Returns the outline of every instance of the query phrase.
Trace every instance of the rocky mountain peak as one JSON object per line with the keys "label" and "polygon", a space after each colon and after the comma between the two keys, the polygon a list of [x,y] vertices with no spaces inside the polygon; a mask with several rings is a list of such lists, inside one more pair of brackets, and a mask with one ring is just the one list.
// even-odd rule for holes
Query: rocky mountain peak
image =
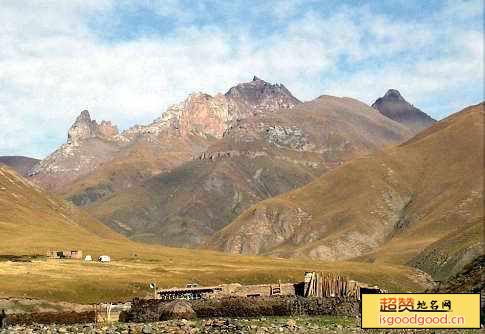
{"label": "rocky mountain peak", "polygon": [[289,90],[283,84],[271,84],[255,76],[251,82],[241,83],[231,88],[226,92],[225,96],[245,105],[250,109],[256,111],[274,111],[281,108],[286,109],[290,109],[301,102],[293,96]]}
{"label": "rocky mountain peak", "polygon": [[383,98],[385,99],[401,101],[405,101],[403,97],[401,95],[399,91],[395,89],[389,89],[386,93]]}
{"label": "rocky mountain peak", "polygon": [[90,114],[88,110],[83,110],[70,128],[68,132],[68,138],[67,143],[71,145],[77,146],[84,140],[91,138],[97,137],[101,138],[108,139],[112,138],[118,134],[118,130],[116,126],[112,125],[111,121],[103,121],[98,125],[96,121],[91,119]]}
{"label": "rocky mountain peak", "polygon": [[83,110],[77,118],[76,121],[87,120],[87,121],[91,121],[91,117],[90,114],[88,110]]}
{"label": "rocky mountain peak", "polygon": [[81,141],[86,139],[91,138],[96,136],[96,131],[97,125],[95,121],[91,120],[90,114],[88,110],[83,110],[77,118],[73,124],[68,131],[68,138],[67,143],[76,146],[78,146]]}
{"label": "rocky mountain peak", "polygon": [[398,90],[394,89],[389,89],[384,96],[377,99],[371,106],[376,109],[385,116],[406,126],[414,132],[416,133],[430,126],[436,121],[428,115],[420,110],[404,99]]}
{"label": "rocky mountain peak", "polygon": [[126,137],[132,137],[141,131],[158,134],[163,129],[177,130],[181,135],[196,134],[203,136],[209,135],[216,138],[221,138],[229,126],[236,120],[245,118],[257,112],[268,111],[274,111],[278,109],[289,109],[300,103],[282,84],[271,84],[255,76],[252,81],[239,84],[233,87],[225,94],[217,94],[213,96],[197,91],[190,94],[183,102],[169,106],[166,112],[151,125],[147,127],[138,127],[121,134]]}

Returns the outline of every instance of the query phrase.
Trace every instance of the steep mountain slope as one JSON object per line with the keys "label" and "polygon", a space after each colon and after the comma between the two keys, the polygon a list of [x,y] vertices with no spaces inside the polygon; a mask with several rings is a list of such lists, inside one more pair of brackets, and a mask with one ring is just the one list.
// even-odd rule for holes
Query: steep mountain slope
{"label": "steep mountain slope", "polygon": [[0,156],[0,164],[3,164],[8,166],[13,169],[18,173],[21,175],[26,175],[27,172],[35,165],[41,160],[33,158],[22,156]]}
{"label": "steep mountain slope", "polygon": [[[256,202],[290,190],[307,183],[315,177],[332,169],[353,156],[375,150],[389,144],[401,142],[412,135],[409,130],[379,113],[365,104],[354,99],[323,96],[316,100],[298,105],[290,109],[281,109],[277,112],[262,112],[235,122],[226,130],[222,139],[214,142],[207,150],[181,166],[148,180],[140,187],[108,197],[85,208],[116,230],[136,240],[180,246],[194,246],[204,243],[209,237],[229,223],[245,209]],[[259,101],[251,96],[248,101]]]}
{"label": "steep mountain slope", "polygon": [[483,132],[484,103],[468,108],[437,123],[404,144],[379,153],[355,159],[332,171],[303,187],[259,203],[242,213],[235,221],[218,233],[210,242],[210,246],[232,253],[251,254],[276,254],[286,256],[305,256],[325,260],[350,259],[360,256],[359,260],[411,264],[433,273],[442,272],[447,265],[454,270],[446,270],[448,275],[461,268],[465,260],[480,251],[483,219]]}
{"label": "steep mountain slope", "polygon": [[87,111],[83,111],[69,130],[67,142],[31,170],[29,174],[34,181],[49,190],[70,197],[77,205],[84,205],[115,192],[132,187],[149,177],[172,169],[200,154],[216,139],[221,138],[225,130],[235,121],[258,113],[275,111],[280,108],[291,108],[300,102],[282,85],[268,83],[255,77],[251,82],[240,84],[230,89],[225,95],[219,94],[212,96],[200,92],[191,94],[184,102],[169,107],[163,115],[148,125],[137,125],[120,133],[110,122],[103,121],[99,124],[91,118]]}
{"label": "steep mountain slope", "polygon": [[415,133],[417,133],[433,125],[436,121],[428,115],[412,105],[401,96],[400,92],[394,89],[388,90],[384,96],[377,99],[372,106],[384,115],[406,126]]}
{"label": "steep mountain slope", "polygon": [[18,249],[28,250],[34,253],[43,254],[50,248],[77,248],[98,243],[98,247],[109,243],[129,242],[125,238],[114,232],[98,221],[92,218],[71,204],[50,196],[39,188],[20,176],[8,167],[0,165],[0,233],[3,237],[0,247],[0,252],[4,254],[17,254]]}

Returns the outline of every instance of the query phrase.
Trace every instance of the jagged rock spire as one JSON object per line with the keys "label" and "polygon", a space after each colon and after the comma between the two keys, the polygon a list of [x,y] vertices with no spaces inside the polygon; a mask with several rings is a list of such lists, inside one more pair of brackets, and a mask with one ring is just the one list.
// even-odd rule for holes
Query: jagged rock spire
{"label": "jagged rock spire", "polygon": [[89,138],[99,137],[106,138],[110,138],[115,136],[118,134],[118,130],[116,126],[112,125],[111,122],[103,121],[98,125],[96,121],[91,119],[90,114],[88,110],[83,110],[70,128],[68,132],[68,138],[67,143],[76,146],[80,144],[80,142]]}
{"label": "jagged rock spire", "polygon": [[67,143],[76,146],[83,140],[89,138],[95,137],[96,133],[96,122],[91,119],[90,115],[88,110],[83,110],[80,114],[76,119],[76,120],[70,128],[68,132],[68,138]]}

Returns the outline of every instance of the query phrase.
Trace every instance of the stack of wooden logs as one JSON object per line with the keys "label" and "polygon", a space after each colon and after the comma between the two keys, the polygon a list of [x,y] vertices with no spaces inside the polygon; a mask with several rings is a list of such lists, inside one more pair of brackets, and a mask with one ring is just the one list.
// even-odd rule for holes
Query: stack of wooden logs
{"label": "stack of wooden logs", "polygon": [[360,299],[360,287],[358,283],[347,279],[337,274],[325,273],[317,273],[313,272],[305,282],[305,288],[304,297],[315,297],[319,298],[326,297],[344,297]]}

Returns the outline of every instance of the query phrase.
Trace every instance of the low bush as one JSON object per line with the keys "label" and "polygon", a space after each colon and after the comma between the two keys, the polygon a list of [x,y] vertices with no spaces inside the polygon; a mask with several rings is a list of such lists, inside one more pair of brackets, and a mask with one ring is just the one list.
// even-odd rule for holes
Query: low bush
{"label": "low bush", "polygon": [[31,325],[35,323],[40,324],[61,324],[65,325],[74,324],[91,323],[95,322],[95,311],[88,311],[86,312],[57,312],[29,313],[7,314],[7,323],[9,326],[20,325]]}

